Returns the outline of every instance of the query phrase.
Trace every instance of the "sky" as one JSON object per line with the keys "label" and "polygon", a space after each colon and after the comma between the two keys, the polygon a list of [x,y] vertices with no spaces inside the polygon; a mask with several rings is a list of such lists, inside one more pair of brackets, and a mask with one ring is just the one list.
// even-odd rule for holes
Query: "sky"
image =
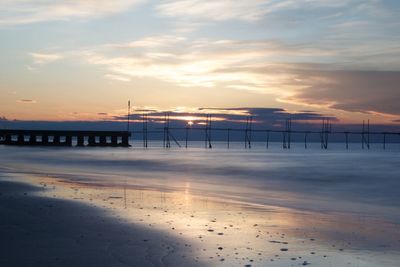
{"label": "sky", "polygon": [[156,116],[166,111],[175,112],[177,118],[196,123],[202,121],[198,117],[208,113],[238,114],[258,116],[252,112],[262,110],[280,115],[285,114],[309,121],[326,117],[334,119],[336,123],[358,123],[367,118],[376,123],[398,125],[400,120],[400,0],[248,0],[244,1],[226,0],[174,0],[158,1],[136,0],[0,0],[0,120],[71,121],[123,120],[127,112],[127,101],[131,100],[133,113],[149,112]]}

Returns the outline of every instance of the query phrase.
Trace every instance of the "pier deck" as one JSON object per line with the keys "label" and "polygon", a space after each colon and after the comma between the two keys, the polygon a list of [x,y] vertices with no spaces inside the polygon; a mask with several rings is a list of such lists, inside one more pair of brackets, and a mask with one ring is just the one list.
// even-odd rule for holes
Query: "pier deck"
{"label": "pier deck", "polygon": [[81,131],[37,130],[15,130],[8,129],[4,130],[0,130],[0,144],[6,145],[27,146],[63,146],[92,147],[130,147],[129,142],[130,132],[126,131]]}

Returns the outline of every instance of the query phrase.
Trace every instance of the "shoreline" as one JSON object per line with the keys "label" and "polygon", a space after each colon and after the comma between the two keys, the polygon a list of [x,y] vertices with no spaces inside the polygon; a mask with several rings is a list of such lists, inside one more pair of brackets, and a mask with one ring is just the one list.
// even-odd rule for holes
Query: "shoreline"
{"label": "shoreline", "polygon": [[200,266],[199,260],[189,257],[193,255],[188,248],[183,245],[185,241],[156,230],[133,224],[124,222],[118,218],[114,218],[102,210],[81,203],[36,195],[42,188],[17,182],[0,181],[0,233],[2,237],[0,243],[0,266],[139,266]]}
{"label": "shoreline", "polygon": [[[162,262],[161,266],[193,266],[197,264],[203,266],[263,266],[267,263],[272,266],[286,266],[308,264],[319,266],[341,265],[351,263],[366,266],[382,266],[382,262],[387,261],[386,266],[397,266],[393,263],[400,258],[398,244],[393,240],[380,244],[382,237],[380,231],[385,230],[388,237],[388,231],[380,221],[374,222],[367,218],[362,218],[363,222],[356,222],[355,218],[338,217],[334,215],[314,213],[269,206],[255,208],[237,203],[218,201],[212,198],[203,198],[193,195],[189,192],[163,192],[131,188],[84,185],[70,181],[66,182],[53,177],[29,176],[25,175],[14,178],[36,186],[33,192],[21,196],[21,189],[9,205],[15,208],[15,200],[20,203],[24,197],[36,200],[38,205],[33,211],[54,210],[42,204],[49,201],[53,207],[62,205],[65,209],[72,209],[77,217],[89,219],[95,217],[109,222],[110,226],[101,228],[108,233],[107,240],[117,240],[113,242],[129,244],[115,249],[133,261],[128,255],[140,255],[132,266],[158,265],[153,262]],[[142,250],[136,248],[150,245],[145,240],[160,240],[161,236],[166,244],[152,249],[153,253],[149,256]],[[77,222],[75,228],[82,228],[82,232],[87,232],[94,238],[93,233],[94,229],[86,220]],[[54,224],[54,217],[49,217],[49,213],[45,213],[42,224]],[[121,232],[127,232],[136,237],[141,236],[136,241],[126,240],[126,235]],[[118,261],[104,266],[120,266]],[[23,209],[32,212],[32,207],[24,205]],[[169,254],[168,248],[174,247],[175,254]],[[159,260],[168,255],[169,262]],[[104,255],[99,250],[93,254]],[[55,230],[53,234],[57,236],[60,231]],[[3,193],[0,197],[3,201],[5,195]],[[71,225],[65,225],[65,229],[69,229]],[[61,248],[65,245],[61,238]],[[93,263],[98,257],[93,256]],[[80,266],[78,261],[74,266]],[[0,188],[4,188],[0,181]]]}

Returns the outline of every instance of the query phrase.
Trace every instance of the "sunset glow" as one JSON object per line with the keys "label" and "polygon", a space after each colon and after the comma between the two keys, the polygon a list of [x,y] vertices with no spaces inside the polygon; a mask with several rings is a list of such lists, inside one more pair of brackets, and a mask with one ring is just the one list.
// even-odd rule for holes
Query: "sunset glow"
{"label": "sunset glow", "polygon": [[0,266],[81,267],[93,266],[238,267],[331,266],[400,267],[400,0],[0,0],[0,251]]}
{"label": "sunset glow", "polygon": [[[199,121],[202,108],[212,107],[223,108],[245,107],[254,108],[281,108],[292,114],[306,110],[339,118],[338,123],[357,123],[367,118],[377,123],[397,124],[399,119],[399,55],[399,4],[395,1],[355,0],[338,2],[334,1],[263,1],[199,1],[173,0],[154,2],[142,0],[94,1],[45,1],[11,1],[0,5],[1,18],[0,22],[2,63],[1,108],[0,116],[12,120],[91,121],[112,119],[125,113],[126,102],[131,98],[139,111],[150,105],[158,110],[174,112],[183,105],[186,110],[198,110],[190,119],[175,117],[179,120]],[[221,110],[213,110],[218,115]]]}

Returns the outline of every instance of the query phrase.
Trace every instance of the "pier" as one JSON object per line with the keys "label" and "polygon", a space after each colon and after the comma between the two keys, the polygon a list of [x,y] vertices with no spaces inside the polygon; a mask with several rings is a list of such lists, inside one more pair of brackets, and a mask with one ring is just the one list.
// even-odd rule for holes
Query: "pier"
{"label": "pier", "polygon": [[74,146],[79,147],[130,147],[129,138],[131,133],[127,131],[69,131],[47,130],[0,130],[0,144],[6,145],[25,146],[59,146],[70,147]]}
{"label": "pier", "polygon": [[206,114],[200,124],[193,126],[188,124],[183,127],[172,126],[169,113],[164,113],[164,120],[158,123],[160,127],[156,125],[149,127],[150,120],[147,114],[143,113],[137,123],[142,123],[142,130],[138,127],[134,130],[129,128],[129,123],[126,131],[75,131],[53,130],[22,130],[0,129],[0,145],[29,146],[82,147],[130,147],[130,141],[134,138],[143,140],[143,148],[149,148],[151,140],[162,140],[163,147],[168,149],[173,146],[189,148],[191,140],[203,140],[205,149],[213,149],[213,141],[226,141],[226,148],[230,149],[232,141],[243,142],[244,149],[251,149],[253,142],[265,142],[266,149],[268,149],[272,139],[281,143],[281,149],[290,150],[294,142],[303,142],[304,149],[308,149],[311,142],[319,142],[321,149],[326,150],[332,142],[341,142],[346,149],[351,149],[350,144],[355,145],[359,144],[362,149],[369,150],[372,142],[381,144],[382,149],[386,150],[390,144],[400,143],[400,131],[372,131],[369,120],[362,122],[359,129],[347,130],[334,130],[332,123],[329,118],[322,119],[320,127],[315,124],[309,129],[295,129],[292,119],[288,118],[281,122],[281,127],[264,127],[259,122],[254,129],[254,116],[248,116],[242,126],[236,128],[230,127],[216,127],[211,114]]}
{"label": "pier", "polygon": [[[193,127],[188,125],[184,127],[170,127],[171,122],[169,113],[164,113],[164,127],[148,130],[148,126],[149,120],[147,115],[142,115],[141,118],[143,125],[143,131],[130,131],[134,136],[143,136],[143,148],[149,147],[149,133],[156,135],[163,134],[163,148],[171,148],[172,139],[178,148],[182,146],[173,133],[184,133],[184,147],[188,148],[190,140],[189,141],[190,132],[203,132],[205,149],[211,149],[213,146],[212,132],[226,133],[226,140],[228,150],[232,141],[232,134],[235,133],[243,136],[244,149],[251,149],[254,135],[265,137],[266,149],[270,148],[269,147],[271,135],[281,136],[282,149],[290,149],[293,142],[293,136],[296,135],[298,139],[302,136],[304,144],[304,148],[308,149],[310,141],[310,137],[314,137],[314,140],[318,139],[322,150],[328,149],[332,137],[343,137],[342,143],[344,144],[346,149],[350,149],[349,142],[349,137],[352,136],[356,143],[360,143],[362,149],[370,149],[371,140],[369,136],[373,136],[377,139],[381,140],[383,151],[387,148],[389,136],[393,143],[400,143],[400,132],[374,131],[370,131],[370,124],[369,120],[363,121],[361,130],[345,131],[335,131],[329,118],[323,118],[321,122],[321,126],[320,130],[297,130],[292,128],[292,119],[288,118],[283,122],[281,129],[271,128],[263,128],[253,129],[253,116],[247,117],[243,128],[230,128],[212,127],[212,114],[205,114],[202,126]],[[260,142],[260,137],[257,141]]]}

